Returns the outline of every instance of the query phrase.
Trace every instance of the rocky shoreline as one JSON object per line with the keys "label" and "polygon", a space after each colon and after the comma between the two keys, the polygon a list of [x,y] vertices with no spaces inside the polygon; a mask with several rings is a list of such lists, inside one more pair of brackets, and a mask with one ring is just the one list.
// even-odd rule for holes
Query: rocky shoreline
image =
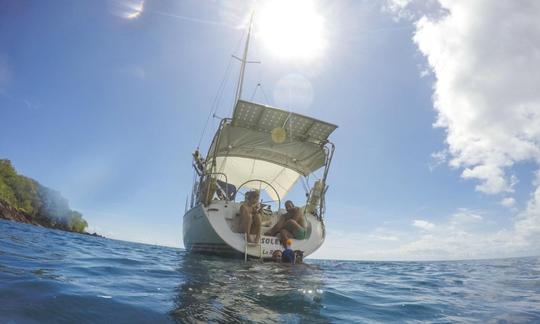
{"label": "rocky shoreline", "polygon": [[0,201],[0,219],[22,223],[30,224],[36,226],[61,230],[80,234],[93,236],[100,237],[104,237],[96,233],[70,231],[63,226],[59,226],[55,224],[46,218],[41,218],[37,219],[23,213],[11,207]]}
{"label": "rocky shoreline", "polygon": [[18,174],[9,160],[4,159],[0,159],[0,219],[4,219],[24,223],[71,232],[89,235],[100,236],[95,233],[91,234],[84,231],[88,225],[86,221],[79,212],[70,209],[67,199],[61,196],[59,192],[46,187],[32,179]]}

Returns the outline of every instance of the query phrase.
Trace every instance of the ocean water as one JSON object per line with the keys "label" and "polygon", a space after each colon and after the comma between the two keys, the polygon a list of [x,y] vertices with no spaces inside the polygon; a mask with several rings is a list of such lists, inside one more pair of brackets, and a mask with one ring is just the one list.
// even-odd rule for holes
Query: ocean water
{"label": "ocean water", "polygon": [[540,323],[540,261],[539,257],[476,261],[430,262],[371,262],[306,260],[306,264],[294,266],[193,255],[179,249],[132,243],[69,233],[0,220],[0,323],[192,323],[203,322],[226,323],[242,322],[267,323],[332,323],[409,322],[447,323],[451,322]]}

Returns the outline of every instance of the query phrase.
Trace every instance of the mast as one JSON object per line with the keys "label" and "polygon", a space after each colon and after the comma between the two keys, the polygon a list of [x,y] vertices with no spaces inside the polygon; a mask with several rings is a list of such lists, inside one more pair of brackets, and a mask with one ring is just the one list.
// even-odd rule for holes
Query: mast
{"label": "mast", "polygon": [[[254,61],[247,61],[247,57],[249,48],[249,44],[254,15],[254,11],[253,11],[250,18],[247,36],[242,58],[232,55],[235,58],[241,61],[241,65],[238,83],[237,84],[236,95],[233,108],[233,110],[238,101],[241,97],[246,65],[248,63],[261,63]],[[219,146],[220,136],[220,132],[224,124],[228,119],[226,118],[221,120],[221,122],[219,127],[211,143],[209,151],[214,143]],[[215,151],[213,158],[212,156],[211,172],[216,172],[216,162]],[[211,158],[208,155],[207,160]]]}
{"label": "mast", "polygon": [[242,59],[236,58],[241,61],[241,65],[239,78],[237,86],[235,102],[235,105],[241,97],[242,93],[243,84],[244,78],[245,73],[246,63],[253,63],[247,61],[247,57],[251,32],[253,20],[254,12],[252,12],[250,19],[248,31]]}

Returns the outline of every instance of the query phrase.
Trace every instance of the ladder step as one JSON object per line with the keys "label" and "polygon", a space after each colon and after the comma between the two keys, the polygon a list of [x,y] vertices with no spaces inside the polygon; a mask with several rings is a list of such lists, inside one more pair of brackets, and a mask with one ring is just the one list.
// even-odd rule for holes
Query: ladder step
{"label": "ladder step", "polygon": [[262,259],[263,257],[262,249],[262,245],[260,241],[252,243],[247,241],[247,234],[244,234],[245,244],[245,261],[247,261],[248,253],[248,251],[253,254],[259,254],[259,258]]}

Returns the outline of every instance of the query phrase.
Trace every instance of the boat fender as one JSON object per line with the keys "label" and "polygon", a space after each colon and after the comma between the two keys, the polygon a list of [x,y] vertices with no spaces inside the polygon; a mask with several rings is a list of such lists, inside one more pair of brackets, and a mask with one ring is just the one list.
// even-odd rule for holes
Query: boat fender
{"label": "boat fender", "polygon": [[315,182],[310,194],[308,202],[306,207],[306,211],[309,213],[314,214],[318,205],[319,204],[323,188],[323,183],[321,179],[320,179]]}

